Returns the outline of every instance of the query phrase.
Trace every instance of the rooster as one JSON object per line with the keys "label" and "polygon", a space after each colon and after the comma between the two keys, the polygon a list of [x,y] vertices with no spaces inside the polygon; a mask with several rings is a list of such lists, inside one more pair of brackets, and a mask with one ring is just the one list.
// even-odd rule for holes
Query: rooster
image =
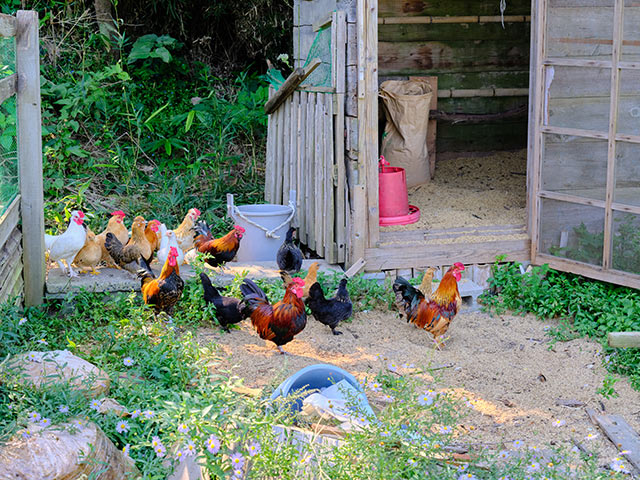
{"label": "rooster", "polygon": [[330,327],[333,335],[339,335],[343,333],[335,330],[340,321],[344,321],[351,317],[353,308],[346,285],[347,285],[347,279],[342,279],[335,296],[329,299],[325,298],[321,285],[317,282],[312,285],[309,291],[309,296],[306,301],[306,304],[309,308],[315,319],[321,323]]}
{"label": "rooster", "polygon": [[243,320],[247,317],[244,311],[244,306],[240,300],[233,297],[227,297],[221,296],[218,290],[211,282],[208,276],[203,271],[200,276],[204,292],[204,299],[208,304],[213,303],[216,313],[216,317],[220,325],[226,332],[230,331],[228,325],[237,323]]}
{"label": "rooster", "polygon": [[458,282],[461,278],[461,273],[464,269],[464,265],[457,262],[445,273],[438,287],[429,300],[424,294],[410,284],[403,277],[398,277],[392,286],[395,293],[401,295],[404,302],[404,309],[407,316],[407,321],[413,323],[420,328],[423,328],[432,334],[438,350],[443,347],[443,341],[439,338],[446,333],[451,322],[459,310],[462,303],[458,288]]}
{"label": "rooster", "polygon": [[207,253],[212,256],[205,260],[210,265],[214,267],[230,261],[235,257],[245,230],[245,229],[237,225],[229,232],[221,238],[214,239],[208,226],[205,221],[199,221],[195,228],[196,235],[194,242],[197,251],[201,253]]}
{"label": "rooster", "polygon": [[[112,232],[106,233],[105,246],[107,250],[117,265],[135,274],[139,268],[139,258],[150,249],[148,242],[144,234],[145,226],[145,220],[141,217],[136,217],[132,225],[132,237],[124,247]],[[144,249],[145,245],[147,250]]]}
{"label": "rooster", "polygon": [[93,275],[97,275],[100,273],[94,268],[100,263],[102,256],[102,249],[100,245],[96,240],[96,236],[92,230],[87,228],[87,234],[84,247],[77,253],[73,261],[76,266],[83,268],[90,268]]}
{"label": "rooster", "polygon": [[106,229],[98,235],[96,235],[96,242],[101,246],[102,256],[101,260],[105,262],[108,265],[114,265],[115,263],[109,254],[105,247],[106,233],[110,232],[114,234],[117,239],[124,245],[129,241],[129,233],[123,222],[126,215],[120,210],[112,212],[111,217],[108,222]]}
{"label": "rooster", "polygon": [[[425,298],[430,299],[432,292],[432,286],[433,276],[436,270],[432,267],[430,267],[425,270],[421,283],[417,289],[423,294]],[[399,313],[399,317],[402,318],[404,311],[404,304],[403,291],[394,289],[395,297],[395,304],[397,308]]]}
{"label": "rooster", "polygon": [[282,346],[289,342],[305,328],[307,319],[304,304],[301,299],[304,282],[301,278],[293,278],[291,283],[287,286],[282,300],[273,305],[270,304],[263,290],[252,281],[246,278],[240,287],[243,297],[243,301],[246,305],[245,310],[258,334],[262,339],[274,342],[281,354],[285,354]]}
{"label": "rooster", "polygon": [[57,262],[63,272],[66,270],[62,261],[64,259],[68,267],[68,274],[71,278],[77,276],[77,273],[73,270],[71,265],[75,257],[84,247],[86,240],[86,233],[85,226],[83,225],[85,214],[81,211],[75,210],[71,212],[71,218],[67,230],[63,233],[59,235],[51,235],[45,234],[45,246],[49,251],[49,259]]}
{"label": "rooster", "polygon": [[159,230],[161,235],[161,240],[157,256],[159,264],[163,265],[167,258],[171,247],[176,248],[178,255],[177,259],[178,265],[182,265],[184,260],[185,255],[179,245],[174,232],[172,230],[168,230],[164,224],[160,224]]}
{"label": "rooster", "polygon": [[296,230],[294,228],[290,228],[287,233],[285,240],[277,252],[276,261],[277,259],[277,264],[280,270],[292,273],[298,272],[301,268],[303,260],[303,255],[301,251],[293,242],[293,234]]}
{"label": "rooster", "polygon": [[159,278],[156,279],[155,275],[146,260],[142,257],[140,262],[144,269],[137,272],[141,280],[141,290],[145,304],[153,306],[156,314],[163,311],[170,315],[174,307],[181,297],[184,286],[184,282],[179,275],[179,266],[177,260],[177,250],[171,247],[168,257],[163,266]]}
{"label": "rooster", "polygon": [[178,243],[183,252],[185,252],[194,246],[194,224],[201,214],[201,212],[196,208],[191,208],[181,223],[174,231]]}

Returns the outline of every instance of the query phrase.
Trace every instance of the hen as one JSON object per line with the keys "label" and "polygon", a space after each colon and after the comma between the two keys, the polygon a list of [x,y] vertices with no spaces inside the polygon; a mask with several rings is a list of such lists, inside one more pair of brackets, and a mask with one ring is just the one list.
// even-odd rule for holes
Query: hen
{"label": "hen", "polygon": [[67,230],[63,233],[59,235],[51,235],[45,234],[45,246],[49,251],[49,259],[57,262],[64,273],[65,267],[61,260],[65,260],[68,267],[68,274],[71,278],[77,276],[77,273],[73,270],[71,265],[77,253],[81,251],[85,244],[86,238],[86,231],[83,225],[85,214],[81,211],[75,210],[71,212],[71,218]]}
{"label": "hen", "polygon": [[317,273],[319,266],[319,262],[313,262],[309,267],[308,272],[304,280],[305,284],[303,290],[303,300],[307,299],[309,295],[309,290],[312,285],[317,282]]}
{"label": "hen", "polygon": [[174,232],[172,230],[168,230],[164,224],[160,224],[159,230],[161,234],[161,239],[160,244],[157,255],[158,261],[162,266],[167,258],[171,247],[176,248],[178,255],[177,259],[178,265],[182,265],[184,260],[185,255],[182,250],[179,246]]}
{"label": "hen", "polygon": [[[160,242],[158,234],[160,222],[154,219],[148,222],[145,231],[145,237],[150,245],[151,251],[151,256],[159,247]],[[147,259],[148,263],[151,260]]]}
{"label": "hen", "polygon": [[77,253],[73,261],[75,265],[81,268],[91,268],[91,274],[96,275],[100,273],[94,268],[100,263],[102,256],[102,249],[100,245],[96,240],[96,236],[91,229],[87,229],[86,239],[84,247]]}
{"label": "hen", "polygon": [[141,279],[141,290],[145,304],[153,306],[156,314],[163,311],[170,315],[174,307],[181,297],[184,286],[184,283],[179,274],[179,266],[177,262],[177,249],[171,248],[167,259],[162,268],[159,278],[156,279],[155,275],[146,260],[142,257],[140,261],[144,269],[139,271],[138,274]]}
{"label": "hen", "polygon": [[239,299],[232,297],[227,297],[221,296],[218,290],[211,282],[208,276],[203,271],[200,276],[204,292],[204,299],[208,304],[213,303],[216,313],[216,317],[221,327],[227,332],[229,332],[228,325],[237,323],[248,317],[243,313],[244,306]]}
{"label": "hen", "polygon": [[240,287],[243,297],[243,301],[246,305],[245,312],[250,318],[260,338],[274,342],[281,354],[285,353],[281,346],[289,342],[305,328],[307,319],[304,305],[301,299],[304,282],[301,278],[293,278],[291,283],[287,286],[282,300],[273,305],[270,304],[264,292],[251,280],[245,279]]}
{"label": "hen", "polygon": [[335,330],[340,321],[346,320],[351,317],[353,308],[346,285],[347,285],[347,279],[342,279],[335,296],[329,299],[325,298],[321,285],[317,282],[312,285],[309,291],[309,296],[306,301],[306,304],[309,308],[315,319],[321,323],[330,327],[334,336],[343,333]]}
{"label": "hen", "polygon": [[452,320],[458,312],[462,303],[457,284],[461,277],[460,272],[464,270],[464,266],[457,261],[444,275],[438,287],[429,300],[424,294],[410,284],[403,277],[398,277],[393,285],[394,292],[401,295],[404,303],[404,310],[407,316],[407,321],[413,323],[420,328],[423,328],[432,334],[437,347],[442,348],[444,342],[438,338],[446,333]]}
{"label": "hen", "polygon": [[290,228],[287,233],[285,240],[279,249],[276,256],[277,264],[280,270],[290,273],[298,272],[301,268],[303,260],[303,255],[301,251],[293,242],[293,234],[296,230],[294,228]]}
{"label": "hen", "polygon": [[[143,255],[143,251],[148,252],[149,246],[144,234],[145,222],[142,217],[135,217],[132,227],[132,236],[129,242],[125,246],[117,239],[113,233],[109,232],[106,234],[105,247],[117,265],[135,274],[139,267],[139,258]],[[142,249],[146,246],[147,250]]]}
{"label": "hen", "polygon": [[105,247],[106,233],[110,232],[114,234],[117,239],[124,245],[129,241],[129,233],[123,222],[126,215],[121,211],[120,210],[112,212],[112,213],[105,230],[95,237],[97,242],[101,247],[102,255],[101,261],[103,261],[108,265],[114,265],[114,262]]}
{"label": "hen", "polygon": [[215,267],[230,261],[235,257],[245,230],[244,228],[237,226],[223,237],[214,239],[209,228],[205,221],[201,221],[196,224],[195,230],[197,235],[194,240],[194,244],[198,252],[203,253],[207,253],[211,255],[206,261],[209,265]]}
{"label": "hen", "polygon": [[[426,298],[431,298],[433,276],[436,270],[432,267],[430,267],[425,270],[420,286],[419,285],[418,289]],[[404,299],[402,293],[402,291],[394,289],[395,297],[395,303],[399,313],[399,317],[402,318],[404,311]]]}
{"label": "hen", "polygon": [[191,208],[181,223],[174,231],[178,244],[184,253],[185,252],[194,247],[194,224],[201,214],[201,212],[196,208]]}

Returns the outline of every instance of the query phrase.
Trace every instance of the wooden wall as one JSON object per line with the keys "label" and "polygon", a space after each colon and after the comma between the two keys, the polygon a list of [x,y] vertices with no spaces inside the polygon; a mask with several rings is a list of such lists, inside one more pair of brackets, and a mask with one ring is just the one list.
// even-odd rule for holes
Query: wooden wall
{"label": "wooden wall", "polygon": [[[524,89],[528,87],[529,71],[530,27],[531,1],[527,0],[507,0],[504,29],[500,21],[499,1],[495,0],[379,0],[379,82],[392,78],[403,78],[413,75],[437,75],[439,89],[438,110],[453,113],[488,114],[508,111],[527,104],[527,96],[472,96],[460,98],[446,98],[441,94],[449,89],[460,90]],[[464,124],[438,123],[437,152],[470,150],[485,151],[499,149],[526,148],[527,120],[524,115],[515,119],[500,120],[477,124]]]}
{"label": "wooden wall", "polygon": [[23,266],[22,263],[22,235],[18,225],[20,217],[20,196],[18,195],[8,206],[5,212],[0,215],[0,303],[6,302],[10,297],[22,295],[24,286],[22,275]]}

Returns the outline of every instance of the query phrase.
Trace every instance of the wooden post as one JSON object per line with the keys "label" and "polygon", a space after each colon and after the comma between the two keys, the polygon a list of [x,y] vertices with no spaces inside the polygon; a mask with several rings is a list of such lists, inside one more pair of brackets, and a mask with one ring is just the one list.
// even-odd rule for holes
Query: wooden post
{"label": "wooden post", "polygon": [[640,332],[610,332],[608,335],[608,346],[616,348],[640,348]]}
{"label": "wooden post", "polygon": [[16,66],[18,77],[18,89],[17,96],[19,176],[20,180],[24,275],[25,292],[24,296],[25,306],[41,305],[43,298],[45,281],[44,232],[41,118],[39,57],[38,12],[19,10],[16,15],[17,20],[16,39]]}

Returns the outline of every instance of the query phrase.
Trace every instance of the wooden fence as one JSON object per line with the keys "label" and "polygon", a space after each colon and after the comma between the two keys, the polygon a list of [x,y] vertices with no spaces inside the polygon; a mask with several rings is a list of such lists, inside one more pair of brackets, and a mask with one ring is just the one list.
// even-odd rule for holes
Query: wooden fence
{"label": "wooden fence", "polygon": [[17,133],[19,182],[20,194],[15,197],[0,218],[0,303],[11,297],[23,294],[26,307],[42,303],[45,277],[42,161],[39,58],[38,15],[33,11],[18,11],[16,17],[0,14],[0,37],[15,37],[16,73],[0,80],[0,103],[16,94],[18,129]]}

